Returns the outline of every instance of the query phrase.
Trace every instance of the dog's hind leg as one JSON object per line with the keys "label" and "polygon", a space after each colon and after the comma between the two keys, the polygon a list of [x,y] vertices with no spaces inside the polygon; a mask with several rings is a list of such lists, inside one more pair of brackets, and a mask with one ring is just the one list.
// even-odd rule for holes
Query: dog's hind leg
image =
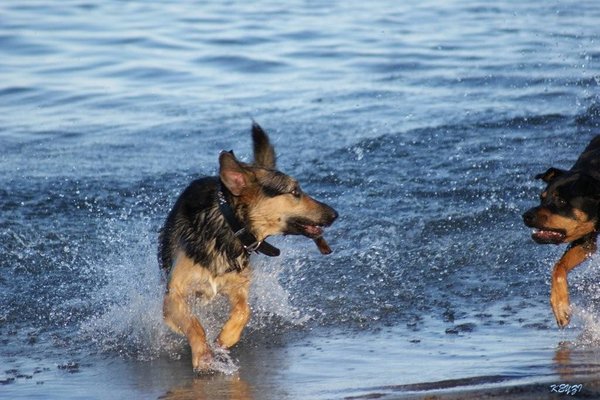
{"label": "dog's hind leg", "polygon": [[218,345],[225,348],[229,348],[235,345],[240,339],[242,332],[248,321],[250,316],[250,308],[248,304],[248,292],[250,281],[249,277],[245,273],[233,275],[230,282],[223,291],[228,295],[231,307],[230,316],[228,320],[223,327],[217,340]]}
{"label": "dog's hind leg", "polygon": [[570,321],[570,305],[568,289],[567,274],[574,268],[580,264],[596,251],[596,235],[592,237],[583,239],[578,243],[573,243],[562,256],[555,266],[552,273],[552,281],[550,302],[558,325],[562,328],[566,326]]}

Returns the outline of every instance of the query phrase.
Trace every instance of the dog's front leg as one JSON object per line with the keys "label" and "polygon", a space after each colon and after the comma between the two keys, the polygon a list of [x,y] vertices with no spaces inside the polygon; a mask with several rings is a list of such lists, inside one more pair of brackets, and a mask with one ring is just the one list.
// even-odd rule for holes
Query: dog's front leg
{"label": "dog's front leg", "polygon": [[218,345],[225,348],[229,348],[235,345],[240,339],[242,332],[248,321],[250,316],[250,308],[248,304],[248,294],[249,280],[242,278],[240,282],[226,292],[229,298],[231,307],[230,316],[228,320],[223,327],[217,340]]}
{"label": "dog's front leg", "polygon": [[552,281],[550,301],[557,323],[562,328],[567,326],[570,320],[570,303],[569,299],[567,275],[570,271],[581,263],[596,251],[596,235],[572,243],[555,266],[552,273]]}
{"label": "dog's front leg", "polygon": [[206,334],[204,329],[197,318],[193,315],[189,305],[189,299],[174,291],[169,291],[164,298],[163,308],[164,320],[171,329],[177,333],[184,334],[187,338],[192,351],[192,360],[194,371],[201,371],[207,369],[212,359],[212,355],[208,346],[206,339]]}

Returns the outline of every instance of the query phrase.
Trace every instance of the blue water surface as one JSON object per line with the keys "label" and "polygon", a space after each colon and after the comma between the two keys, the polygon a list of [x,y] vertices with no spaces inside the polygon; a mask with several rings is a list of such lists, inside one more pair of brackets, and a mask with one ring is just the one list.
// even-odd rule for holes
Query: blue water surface
{"label": "blue water surface", "polygon": [[[370,395],[395,396],[448,387],[492,386],[561,381],[594,375],[600,367],[597,256],[569,276],[575,315],[570,329],[558,331],[548,303],[550,269],[565,248],[534,245],[519,215],[536,202],[541,184],[531,178],[551,166],[569,168],[590,139],[600,132],[600,3],[596,1],[298,1],[33,1],[0,2],[0,366],[0,398],[253,398],[257,399],[338,398]],[[195,177],[216,173],[218,152],[233,149],[241,159],[250,159],[250,120],[257,120],[270,134],[279,156],[277,166],[299,180],[306,191],[337,208],[341,217],[325,234],[335,253],[321,257],[312,242],[301,238],[274,239],[284,254],[275,260],[257,257],[252,298],[253,318],[240,344],[223,361],[222,372],[210,377],[194,377],[186,342],[168,332],[161,322],[162,284],[155,255],[157,232],[179,192]],[[200,311],[211,336],[217,334],[224,303]]]}

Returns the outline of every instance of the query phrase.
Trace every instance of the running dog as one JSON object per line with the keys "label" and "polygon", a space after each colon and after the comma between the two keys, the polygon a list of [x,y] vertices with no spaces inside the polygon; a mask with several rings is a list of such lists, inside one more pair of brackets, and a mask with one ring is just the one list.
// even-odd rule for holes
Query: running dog
{"label": "running dog", "polygon": [[540,244],[554,244],[569,243],[568,248],[553,268],[550,301],[556,321],[561,328],[567,326],[570,320],[570,307],[568,289],[567,274],[597,251],[596,241],[600,226],[599,210],[600,202],[600,136],[596,136],[588,145],[570,170],[551,168],[534,178],[544,180],[547,185],[540,196],[541,205],[532,208],[522,215],[525,225],[534,229],[532,236],[533,240]]}
{"label": "running dog", "polygon": [[295,179],[275,169],[276,155],[267,135],[258,124],[253,123],[252,130],[254,161],[250,164],[239,161],[232,152],[221,152],[219,159],[219,176],[201,178],[193,181],[181,194],[168,215],[159,237],[159,262],[167,277],[167,285],[163,306],[164,320],[173,331],[186,336],[191,348],[194,371],[209,371],[212,357],[204,329],[197,317],[193,315],[191,307],[194,297],[210,300],[220,293],[228,297],[231,309],[229,318],[222,328],[216,344],[223,348],[230,348],[238,342],[250,316],[248,294],[251,277],[250,254],[256,252],[271,256],[279,256],[279,250],[265,241],[267,237],[279,234],[303,235],[313,239],[322,253],[327,254],[331,251],[322,236],[324,227],[330,226],[339,215],[333,208],[312,198],[303,192]]}

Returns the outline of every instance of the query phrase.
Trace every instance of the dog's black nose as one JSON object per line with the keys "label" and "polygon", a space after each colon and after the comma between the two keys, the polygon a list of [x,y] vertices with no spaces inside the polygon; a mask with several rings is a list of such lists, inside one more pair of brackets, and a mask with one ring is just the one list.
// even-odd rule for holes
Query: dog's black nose
{"label": "dog's black nose", "polygon": [[332,207],[332,221],[335,221],[338,217],[339,216],[338,212],[334,209]]}
{"label": "dog's black nose", "polygon": [[535,220],[535,213],[532,211],[534,210],[529,210],[523,214],[523,220],[526,225],[528,225],[528,226],[533,224]]}
{"label": "dog's black nose", "polygon": [[315,202],[319,205],[321,209],[320,210],[321,215],[319,224],[326,226],[330,225],[337,219],[339,215],[337,211],[330,206],[328,205],[315,200]]}

